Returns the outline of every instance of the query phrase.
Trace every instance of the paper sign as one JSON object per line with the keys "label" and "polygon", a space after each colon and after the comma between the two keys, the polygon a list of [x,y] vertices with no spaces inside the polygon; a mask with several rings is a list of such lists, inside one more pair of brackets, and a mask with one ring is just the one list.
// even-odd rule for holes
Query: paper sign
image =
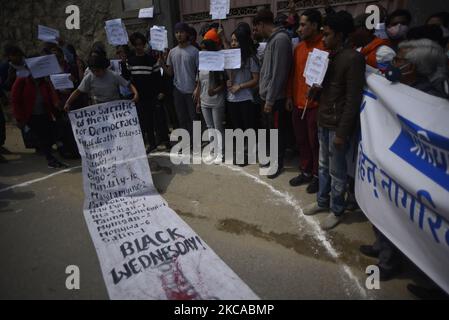
{"label": "paper sign", "polygon": [[70,78],[71,74],[67,73],[68,74],[60,74],[50,75],[50,78],[53,85],[56,90],[73,89],[74,85],[71,79]]}
{"label": "paper sign", "polygon": [[62,71],[58,63],[56,56],[54,55],[49,55],[43,56],[27,59],[25,61],[34,79],[50,76],[48,75],[58,74]]}
{"label": "paper sign", "polygon": [[225,60],[225,64],[224,68],[229,70],[230,69],[240,69],[241,67],[241,50],[239,49],[231,49],[229,50],[224,50],[220,51],[223,52]]}
{"label": "paper sign", "polygon": [[216,52],[212,51],[200,51],[199,54],[199,70],[202,71],[224,71],[225,65],[225,57],[224,53],[220,51]]}
{"label": "paper sign", "polygon": [[227,19],[227,14],[229,14],[230,10],[230,0],[211,0],[210,3],[210,14],[212,15],[212,19],[215,20]]}
{"label": "paper sign", "polygon": [[122,73],[121,64],[121,60],[113,59],[114,60],[110,60],[111,70],[121,75]]}
{"label": "paper sign", "polygon": [[306,78],[306,84],[310,86],[316,85],[321,86],[322,83],[326,74],[329,62],[329,53],[318,49],[314,49],[313,53],[310,53],[307,61],[304,73],[304,77]]}
{"label": "paper sign", "polygon": [[157,26],[155,26],[150,29],[150,45],[153,50],[163,52],[167,47],[168,49],[168,31],[164,28]]}
{"label": "paper sign", "polygon": [[128,36],[125,25],[123,24],[122,19],[116,19],[112,20],[106,21],[106,25],[105,29],[109,44],[114,45],[112,46],[124,45],[128,44],[129,39]]}
{"label": "paper sign", "polygon": [[154,7],[150,7],[152,8],[146,8],[140,9],[138,18],[153,18],[154,16]]}
{"label": "paper sign", "polygon": [[60,37],[60,33],[58,30],[47,27],[46,26],[38,25],[38,39],[42,41],[47,42],[58,44],[58,43],[57,39]]}
{"label": "paper sign", "polygon": [[375,36],[382,39],[387,39],[389,38],[387,32],[386,33],[386,28],[385,23],[379,23],[381,24],[377,24],[375,28]]}
{"label": "paper sign", "polygon": [[30,71],[29,70],[24,68],[24,69],[17,70],[16,73],[16,77],[19,78],[26,78],[30,75]]}

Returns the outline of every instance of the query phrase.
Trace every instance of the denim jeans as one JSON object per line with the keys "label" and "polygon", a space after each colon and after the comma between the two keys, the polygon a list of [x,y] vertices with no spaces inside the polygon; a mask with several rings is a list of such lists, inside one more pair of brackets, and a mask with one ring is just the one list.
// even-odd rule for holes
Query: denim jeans
{"label": "denim jeans", "polygon": [[329,208],[337,216],[341,216],[344,212],[346,208],[345,196],[347,183],[347,167],[346,156],[349,146],[348,142],[340,149],[336,148],[333,142],[336,135],[335,131],[320,127],[318,131],[318,136],[320,145],[319,164],[319,180],[318,205],[323,208]]}

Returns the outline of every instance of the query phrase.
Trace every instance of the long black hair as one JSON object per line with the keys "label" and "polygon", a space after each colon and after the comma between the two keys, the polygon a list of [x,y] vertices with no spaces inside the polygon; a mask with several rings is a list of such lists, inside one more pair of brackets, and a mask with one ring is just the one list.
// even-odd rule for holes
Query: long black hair
{"label": "long black hair", "polygon": [[248,31],[244,26],[240,25],[233,33],[237,39],[238,43],[239,41],[239,46],[241,50],[242,61],[242,65],[247,64],[250,59],[256,55],[256,49],[250,33]]}

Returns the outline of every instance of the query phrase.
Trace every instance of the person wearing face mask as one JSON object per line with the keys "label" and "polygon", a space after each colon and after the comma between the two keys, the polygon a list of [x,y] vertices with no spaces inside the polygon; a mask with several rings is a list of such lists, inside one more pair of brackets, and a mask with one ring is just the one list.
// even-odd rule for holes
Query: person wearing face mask
{"label": "person wearing face mask", "polygon": [[396,51],[400,42],[406,39],[407,32],[409,31],[410,25],[412,21],[412,16],[408,10],[400,9],[395,11],[388,16],[386,20],[387,33],[391,41],[392,48]]}
{"label": "person wearing face mask", "polygon": [[387,74],[387,79],[393,82],[400,82],[427,93],[434,96],[449,99],[448,71],[447,64],[447,60],[443,49],[434,41],[427,39],[421,39],[417,40],[405,41],[399,45],[399,50],[397,56],[393,59],[392,68]]}

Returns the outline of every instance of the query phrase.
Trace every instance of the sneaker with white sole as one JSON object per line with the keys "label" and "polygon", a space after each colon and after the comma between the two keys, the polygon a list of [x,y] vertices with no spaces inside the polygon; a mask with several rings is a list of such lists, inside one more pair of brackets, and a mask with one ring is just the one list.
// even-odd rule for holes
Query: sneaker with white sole
{"label": "sneaker with white sole", "polygon": [[321,226],[323,230],[329,230],[333,229],[340,224],[342,220],[342,216],[337,216],[333,213],[330,213],[325,219],[322,223]]}
{"label": "sneaker with white sole", "polygon": [[318,214],[318,213],[329,212],[329,208],[325,207],[320,207],[316,202],[308,206],[303,209],[303,214],[307,216],[312,216]]}

